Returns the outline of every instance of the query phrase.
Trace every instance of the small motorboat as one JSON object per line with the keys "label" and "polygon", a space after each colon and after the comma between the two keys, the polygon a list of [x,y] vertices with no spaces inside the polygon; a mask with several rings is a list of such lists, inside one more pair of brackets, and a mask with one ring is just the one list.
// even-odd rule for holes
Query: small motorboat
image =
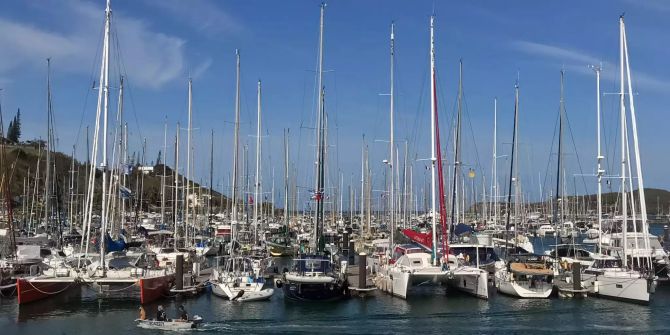
{"label": "small motorboat", "polygon": [[203,321],[202,317],[195,315],[192,320],[185,321],[170,319],[166,321],[159,321],[151,319],[144,320],[136,319],[137,325],[138,327],[146,329],[154,329],[170,331],[176,331],[194,329],[198,327]]}

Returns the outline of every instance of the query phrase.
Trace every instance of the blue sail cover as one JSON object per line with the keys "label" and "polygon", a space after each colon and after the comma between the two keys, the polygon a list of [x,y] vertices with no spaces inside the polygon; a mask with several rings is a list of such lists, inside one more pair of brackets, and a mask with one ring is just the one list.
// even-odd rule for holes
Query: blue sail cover
{"label": "blue sail cover", "polygon": [[121,251],[125,249],[126,245],[124,240],[122,238],[117,241],[114,241],[108,233],[105,237],[105,247],[107,252]]}
{"label": "blue sail cover", "polygon": [[458,236],[460,236],[466,234],[471,233],[474,231],[472,227],[468,225],[460,223],[456,225],[454,229],[454,233]]}

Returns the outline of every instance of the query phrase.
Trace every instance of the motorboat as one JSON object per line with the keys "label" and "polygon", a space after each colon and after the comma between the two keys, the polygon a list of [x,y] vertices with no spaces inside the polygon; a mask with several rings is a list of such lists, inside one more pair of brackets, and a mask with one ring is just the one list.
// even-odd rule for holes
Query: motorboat
{"label": "motorboat", "polygon": [[180,331],[194,329],[198,327],[198,325],[202,324],[203,320],[200,316],[194,315],[193,319],[185,321],[179,320],[174,320],[160,321],[147,319],[147,320],[136,319],[137,327],[145,329],[151,329],[169,331]]}

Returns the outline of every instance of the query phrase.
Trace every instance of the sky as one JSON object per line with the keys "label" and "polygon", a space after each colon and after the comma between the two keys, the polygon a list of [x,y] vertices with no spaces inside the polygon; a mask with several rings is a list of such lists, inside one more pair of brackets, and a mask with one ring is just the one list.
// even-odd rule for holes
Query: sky
{"label": "sky", "polygon": [[[571,193],[595,192],[596,123],[595,76],[589,65],[602,64],[603,141],[608,175],[618,175],[617,138],[618,90],[619,15],[625,15],[645,186],[670,189],[666,134],[670,94],[670,46],[663,41],[670,31],[670,3],[662,0],[572,1],[376,1],[332,0],[326,5],[324,41],[324,81],[328,119],[328,184],[360,189],[361,146],[364,138],[369,150],[375,193],[384,188],[384,159],[388,159],[390,67],[389,48],[390,23],[395,22],[396,143],[402,161],[406,142],[416,193],[421,193],[427,181],[426,158],[430,157],[429,42],[429,16],[436,15],[436,67],[438,75],[438,108],[448,170],[453,159],[453,128],[459,81],[459,60],[463,61],[463,165],[477,171],[476,183],[490,191],[493,138],[494,97],[498,107],[498,181],[501,189],[507,182],[512,125],[515,81],[520,87],[519,130],[519,172],[526,195],[533,199],[551,193],[556,167],[556,123],[559,109],[561,68],[565,71],[564,96],[569,127],[564,136],[566,187]],[[291,165],[303,196],[313,187],[315,86],[320,1],[112,0],[112,114],[116,109],[119,75],[125,77],[124,112],[129,129],[129,151],[139,153],[146,138],[148,163],[155,160],[163,145],[164,120],[168,120],[168,164],[173,165],[174,136],[179,122],[181,139],[186,139],[188,77],[193,79],[193,142],[195,179],[208,184],[211,134],[214,130],[214,187],[229,194],[235,98],[235,49],[241,53],[241,148],[248,144],[248,168],[251,181],[255,165],[256,95],[257,80],[262,81],[262,183],[265,193],[271,189],[273,170],[278,197],[283,184],[283,131],[289,128]],[[0,95],[5,123],[21,107],[23,139],[46,137],[46,58],[50,58],[54,110],[59,150],[85,157],[86,127],[94,127],[104,16],[104,0],[9,0],[0,12]]]}

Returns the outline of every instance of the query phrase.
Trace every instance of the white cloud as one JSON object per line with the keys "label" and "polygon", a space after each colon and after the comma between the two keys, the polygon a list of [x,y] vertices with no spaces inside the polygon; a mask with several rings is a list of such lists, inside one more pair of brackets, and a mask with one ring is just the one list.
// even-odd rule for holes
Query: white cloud
{"label": "white cloud", "polygon": [[208,70],[211,65],[212,65],[213,61],[211,58],[207,58],[207,59],[199,64],[194,68],[191,71],[191,72],[190,76],[195,79],[199,78],[204,72]]}
{"label": "white cloud", "polygon": [[238,33],[243,31],[243,26],[235,17],[224,10],[218,4],[224,3],[221,1],[214,2],[209,0],[191,0],[187,1],[179,0],[164,0],[160,1],[148,0],[147,4],[154,6],[170,14],[170,18],[174,19],[195,29],[210,36],[217,35],[223,33]]}
{"label": "white cloud", "polygon": [[[557,46],[526,41],[514,41],[512,44],[514,48],[527,54],[545,57],[554,60],[562,62],[564,67],[579,74],[589,75],[593,75],[593,71],[588,66],[593,65],[601,64],[603,69],[602,74],[602,79],[607,80],[614,81],[618,80],[618,65],[611,62],[601,60],[587,53],[577,50]],[[631,61],[631,75],[634,86],[658,92],[665,92],[670,91],[670,81],[662,78],[658,78],[653,75],[635,70],[635,64]]]}
{"label": "white cloud", "polygon": [[551,45],[525,41],[514,41],[513,45],[516,49],[529,54],[544,56],[564,61],[577,62],[588,64],[596,64],[600,61],[596,58],[578,51]]}
{"label": "white cloud", "polygon": [[[99,55],[104,8],[82,0],[69,0],[49,8],[29,8],[36,11],[42,10],[51,12],[50,17],[56,20],[51,25],[16,21],[11,19],[0,17],[0,75],[9,76],[13,71],[38,66],[45,66],[45,58],[51,57],[59,71],[84,74],[90,74],[92,62],[99,63]],[[153,31],[143,20],[127,16],[123,13],[114,12],[113,7],[113,29],[117,34],[125,73],[134,85],[146,88],[156,89],[182,75],[184,68],[184,41],[176,37]],[[110,65],[114,67],[116,63],[112,61]]]}

